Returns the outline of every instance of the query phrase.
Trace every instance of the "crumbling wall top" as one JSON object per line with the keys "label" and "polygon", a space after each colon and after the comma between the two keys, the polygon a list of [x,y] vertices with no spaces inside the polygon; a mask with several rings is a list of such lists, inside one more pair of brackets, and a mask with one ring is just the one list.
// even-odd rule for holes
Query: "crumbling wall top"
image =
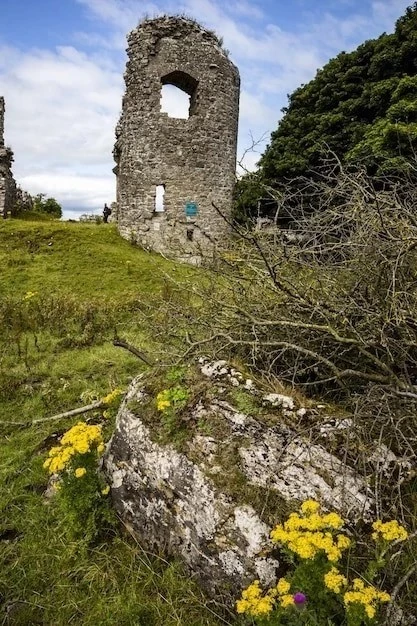
{"label": "crumbling wall top", "polygon": [[200,33],[202,37],[222,48],[222,39],[218,37],[214,31],[204,28],[194,19],[184,16],[179,15],[175,16],[169,15],[164,15],[160,17],[151,19],[147,18],[141,21],[138,25],[128,36],[128,40],[132,37],[136,36],[138,31],[148,31],[158,38],[166,37],[179,38],[192,34]]}
{"label": "crumbling wall top", "polygon": [[[203,41],[215,48],[224,56],[228,58],[228,52],[223,46],[223,42],[222,38],[218,37],[214,31],[204,28],[194,19],[184,16],[179,15],[175,16],[168,15],[164,15],[160,17],[151,19],[149,18],[145,19],[138,24],[137,28],[131,31],[127,37],[129,47],[128,52],[135,48],[135,43],[146,40],[154,47],[154,53],[157,52],[159,41],[162,39],[181,40],[190,36],[199,38]],[[152,51],[149,49],[148,54],[152,55]]]}

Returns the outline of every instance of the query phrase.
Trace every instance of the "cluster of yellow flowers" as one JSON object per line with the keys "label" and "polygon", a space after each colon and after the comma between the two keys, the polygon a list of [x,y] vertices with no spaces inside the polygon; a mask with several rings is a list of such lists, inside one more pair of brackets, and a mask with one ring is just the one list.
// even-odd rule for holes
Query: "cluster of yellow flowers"
{"label": "cluster of yellow flowers", "polygon": [[260,581],[256,580],[243,591],[241,599],[236,602],[236,607],[237,613],[243,614],[244,613],[254,617],[267,615],[272,611],[277,600],[283,608],[294,605],[294,596],[288,593],[290,589],[290,583],[282,577],[278,582],[276,586],[268,590],[264,596],[260,585]]}
{"label": "cluster of yellow flowers", "polygon": [[[281,578],[278,582],[275,589],[279,598],[280,603],[283,608],[285,608],[289,606],[294,605],[294,596],[289,593],[290,589],[290,584],[285,578]],[[271,591],[274,593],[274,587]]]}
{"label": "cluster of yellow flowers", "polygon": [[171,406],[171,402],[169,398],[170,392],[169,390],[164,390],[160,392],[159,392],[156,398],[157,410],[159,411],[163,411],[167,408]]}
{"label": "cluster of yellow flowers", "polygon": [[366,586],[361,579],[355,578],[352,583],[352,591],[347,591],[344,595],[344,603],[348,608],[349,604],[357,603],[362,605],[367,616],[371,619],[376,615],[376,605],[379,603],[389,602],[391,598],[389,594],[383,591],[381,591],[370,585]]}
{"label": "cluster of yellow flowers", "polygon": [[342,588],[347,585],[347,578],[341,574],[334,566],[324,577],[325,586],[332,591],[338,594],[341,592]]}
{"label": "cluster of yellow flowers", "polygon": [[396,540],[403,541],[408,538],[408,533],[406,529],[399,524],[397,520],[393,520],[388,522],[383,523],[381,520],[376,520],[372,526],[375,532],[372,535],[372,539],[377,540],[382,539],[386,541],[392,541]]}
{"label": "cluster of yellow flowers", "polygon": [[[54,447],[50,450],[49,455],[43,465],[51,474],[68,469],[71,462],[76,455],[83,455],[95,449],[98,455],[102,454],[105,448],[102,435],[101,426],[97,425],[88,425],[82,422],[79,422],[64,434],[59,445]],[[75,470],[75,475],[78,479],[85,475],[86,471],[85,467],[80,467]]]}
{"label": "cluster of yellow flowers", "polygon": [[[348,610],[350,604],[358,604],[362,606],[368,618],[372,619],[375,617],[378,603],[389,602],[391,598],[389,594],[376,588],[371,585],[366,585],[361,579],[355,578],[352,582],[351,589],[346,591],[343,596],[343,601]],[[347,578],[340,573],[334,566],[324,577],[325,586],[336,594],[341,594],[342,590],[347,587],[348,583]]]}
{"label": "cluster of yellow flowers", "polygon": [[101,402],[109,406],[110,405],[118,398],[118,396],[122,394],[124,392],[120,389],[116,388],[110,393],[106,396],[102,398]]}
{"label": "cluster of yellow flowers", "polygon": [[307,500],[302,505],[299,513],[291,513],[287,521],[283,524],[278,524],[271,532],[271,538],[273,542],[282,544],[303,559],[313,559],[320,551],[324,551],[329,561],[336,562],[340,559],[343,550],[347,549],[351,544],[350,540],[346,535],[338,534],[334,536],[334,532],[340,529],[344,523],[343,519],[336,513],[320,514],[320,504],[313,500]]}
{"label": "cluster of yellow flowers", "polygon": [[[336,512],[321,514],[320,504],[314,500],[307,500],[301,506],[299,512],[292,513],[283,524],[278,524],[271,532],[272,542],[280,543],[302,559],[313,560],[316,556],[324,554],[331,563],[336,562],[341,558],[342,554],[351,544],[350,538],[340,532],[345,522]],[[311,570],[312,574],[316,571],[322,579],[326,588],[339,596],[347,613],[359,608],[365,613],[368,619],[373,620],[380,604],[392,600],[389,594],[356,577],[350,584],[347,577],[340,572],[338,568],[319,559],[312,567],[318,564],[322,567],[331,569],[324,574],[323,569]],[[303,592],[290,593],[291,583],[282,577],[276,585],[264,593],[258,580],[245,589],[236,604],[237,613],[245,613],[255,618],[266,616],[277,607],[285,608],[291,606],[300,607],[305,605],[314,607]],[[373,539],[377,541],[404,541],[408,536],[407,530],[395,520],[384,522],[377,520],[373,525]]]}

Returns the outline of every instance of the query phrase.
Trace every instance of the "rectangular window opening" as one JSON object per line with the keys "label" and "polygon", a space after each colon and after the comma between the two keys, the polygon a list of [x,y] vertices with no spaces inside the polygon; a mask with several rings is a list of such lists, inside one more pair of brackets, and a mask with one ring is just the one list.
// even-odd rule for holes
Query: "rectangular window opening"
{"label": "rectangular window opening", "polygon": [[154,209],[155,213],[163,213],[165,210],[164,199],[165,189],[165,185],[161,184],[156,186],[155,199],[155,207]]}
{"label": "rectangular window opening", "polygon": [[162,113],[167,113],[168,117],[180,119],[188,119],[190,114],[191,98],[189,94],[174,85],[168,84],[162,85],[160,104]]}

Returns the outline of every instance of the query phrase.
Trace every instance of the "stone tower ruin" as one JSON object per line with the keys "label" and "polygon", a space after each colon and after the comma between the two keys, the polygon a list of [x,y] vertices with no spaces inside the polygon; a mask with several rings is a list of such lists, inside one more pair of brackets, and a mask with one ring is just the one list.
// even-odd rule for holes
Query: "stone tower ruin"
{"label": "stone tower ruin", "polygon": [[4,98],[0,96],[0,216],[5,217],[13,210],[16,202],[16,184],[13,178],[11,168],[13,160],[13,153],[11,149],[5,146],[4,139],[4,128],[5,106]]}
{"label": "stone tower ruin", "polygon": [[[196,263],[215,249],[228,235],[228,224],[212,206],[213,202],[226,216],[230,215],[236,168],[236,152],[240,83],[238,70],[230,60],[216,35],[188,18],[164,16],[160,18],[144,21],[128,35],[128,61],[125,74],[126,90],[123,100],[122,114],[116,130],[115,157],[117,182],[117,222],[121,235],[145,247],[176,258]],[[172,85],[189,95],[188,119],[172,117],[161,111],[161,93],[164,85]]]}

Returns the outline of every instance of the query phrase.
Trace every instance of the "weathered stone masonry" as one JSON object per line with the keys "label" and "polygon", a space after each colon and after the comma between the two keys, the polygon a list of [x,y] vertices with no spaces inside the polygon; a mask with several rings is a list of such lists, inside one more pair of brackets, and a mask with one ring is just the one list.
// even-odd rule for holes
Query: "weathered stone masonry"
{"label": "weathered stone masonry", "polygon": [[0,216],[6,217],[8,212],[13,210],[16,202],[16,185],[11,171],[11,167],[13,160],[13,153],[11,149],[5,146],[4,141],[4,123],[5,105],[4,98],[0,96]]}
{"label": "weathered stone masonry", "polygon": [[[228,233],[228,225],[212,206],[213,201],[225,215],[230,215],[233,189],[235,181],[238,112],[240,81],[238,70],[228,58],[217,37],[191,20],[179,17],[163,17],[152,20],[146,20],[128,35],[128,60],[125,76],[126,88],[121,117],[116,130],[116,142],[114,152],[117,180],[117,220],[121,235],[146,247],[171,256],[194,262],[213,250],[213,245],[224,240]],[[164,84],[174,85],[190,95],[189,119],[172,118],[161,112],[161,89]],[[157,188],[163,193],[163,211],[156,201]]]}

